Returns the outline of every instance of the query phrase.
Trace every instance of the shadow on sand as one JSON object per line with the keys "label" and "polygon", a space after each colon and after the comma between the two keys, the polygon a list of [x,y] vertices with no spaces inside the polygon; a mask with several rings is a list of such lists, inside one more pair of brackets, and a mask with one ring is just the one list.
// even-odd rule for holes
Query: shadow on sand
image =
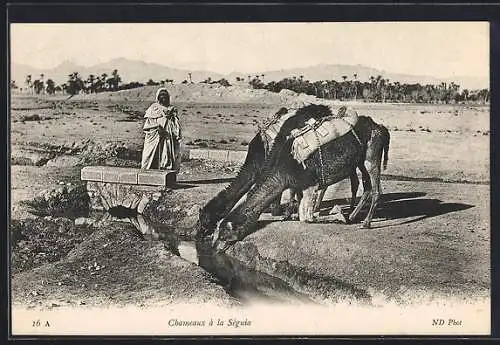
{"label": "shadow on sand", "polygon": [[[446,203],[439,199],[423,198],[428,194],[421,192],[411,192],[407,193],[390,193],[382,195],[379,201],[378,206],[375,212],[374,218],[381,218],[384,220],[391,220],[413,218],[398,224],[399,225],[416,222],[424,219],[464,210],[474,207],[474,205],[459,203]],[[321,203],[321,215],[328,214],[329,209],[335,205],[346,203],[346,199],[334,199]],[[364,219],[368,209],[368,204],[360,214],[358,219]],[[343,212],[349,213],[348,208],[344,208]],[[358,197],[357,202],[360,202]]]}
{"label": "shadow on sand", "polygon": [[178,183],[181,184],[192,184],[196,185],[213,184],[227,183],[231,182],[236,178],[232,177],[227,177],[223,178],[216,178],[208,179],[188,180],[179,180]]}
{"label": "shadow on sand", "polygon": [[[474,205],[459,203],[447,203],[438,199],[424,198],[427,194],[422,192],[410,192],[406,193],[390,193],[382,195],[374,216],[375,222],[379,220],[396,220],[400,219],[405,220],[400,223],[380,226],[372,226],[372,228],[379,228],[412,223],[420,221],[425,219],[468,209],[474,207]],[[340,223],[337,221],[323,220],[320,218],[327,216],[331,208],[335,205],[342,205],[342,211],[347,219],[350,211],[348,206],[349,200],[344,198],[340,199],[327,200],[321,203],[320,217],[317,222],[326,224],[331,223]],[[262,229],[271,223],[278,220],[260,220],[250,232],[252,233]],[[368,209],[367,205],[360,213],[355,224],[359,224],[366,216]],[[358,197],[357,202],[360,202]]]}

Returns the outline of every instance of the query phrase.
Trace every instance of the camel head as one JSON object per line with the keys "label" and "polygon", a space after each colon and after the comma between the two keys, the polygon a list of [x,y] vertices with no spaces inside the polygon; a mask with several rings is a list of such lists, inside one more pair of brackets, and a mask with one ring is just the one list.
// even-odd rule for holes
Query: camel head
{"label": "camel head", "polygon": [[232,245],[236,242],[241,239],[237,231],[235,231],[235,227],[232,221],[224,219],[222,219],[217,222],[216,230],[213,232],[212,239],[212,246],[218,251],[225,251]]}
{"label": "camel head", "polygon": [[198,220],[196,224],[196,228],[197,232],[196,234],[197,238],[202,238],[207,237],[213,234],[215,229],[217,225],[216,221],[223,216],[216,213],[210,212],[207,207],[204,207],[199,210],[199,215]]}
{"label": "camel head", "polygon": [[284,115],[288,113],[288,109],[284,107],[281,107],[275,115],[275,117],[279,118]]}

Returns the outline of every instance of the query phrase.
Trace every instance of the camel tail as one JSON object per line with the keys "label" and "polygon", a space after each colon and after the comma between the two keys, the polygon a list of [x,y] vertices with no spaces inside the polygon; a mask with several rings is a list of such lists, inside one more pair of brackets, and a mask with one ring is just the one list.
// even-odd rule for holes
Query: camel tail
{"label": "camel tail", "polygon": [[388,130],[385,126],[382,126],[384,134],[383,153],[383,170],[386,170],[387,166],[388,159],[390,138],[390,134]]}

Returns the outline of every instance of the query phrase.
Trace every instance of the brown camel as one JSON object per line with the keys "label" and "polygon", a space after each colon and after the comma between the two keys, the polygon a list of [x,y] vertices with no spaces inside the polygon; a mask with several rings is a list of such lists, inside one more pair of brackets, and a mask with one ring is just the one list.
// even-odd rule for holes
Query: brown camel
{"label": "brown camel", "polygon": [[[303,191],[303,195],[299,203],[299,218],[303,220],[312,220],[317,191],[354,175],[357,167],[361,172],[364,192],[359,203],[350,216],[349,220],[354,221],[359,212],[367,202],[371,194],[372,201],[368,214],[363,223],[363,227],[370,227],[379,196],[380,180],[380,164],[383,151],[387,152],[389,142],[383,128],[374,122],[370,117],[360,116],[352,131],[323,145],[300,165],[291,154],[293,139],[286,139],[282,145],[274,145],[264,166],[262,174],[258,178],[254,187],[249,191],[245,201],[236,207],[223,219],[219,221],[213,235],[214,245],[224,250],[235,242],[240,240],[252,232],[257,220],[264,209],[286,189],[290,188]],[[377,164],[368,171],[364,164],[365,159],[370,156]],[[368,150],[368,144],[374,149]]]}

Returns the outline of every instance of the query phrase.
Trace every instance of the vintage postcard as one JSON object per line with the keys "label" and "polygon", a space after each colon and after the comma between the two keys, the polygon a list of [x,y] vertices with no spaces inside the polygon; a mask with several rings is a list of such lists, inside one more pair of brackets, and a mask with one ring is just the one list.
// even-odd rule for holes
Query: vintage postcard
{"label": "vintage postcard", "polygon": [[16,23],[10,23],[10,300],[12,336],[67,335],[151,335],[155,336],[206,335],[330,335],[490,335],[490,58],[488,22],[89,23]]}

